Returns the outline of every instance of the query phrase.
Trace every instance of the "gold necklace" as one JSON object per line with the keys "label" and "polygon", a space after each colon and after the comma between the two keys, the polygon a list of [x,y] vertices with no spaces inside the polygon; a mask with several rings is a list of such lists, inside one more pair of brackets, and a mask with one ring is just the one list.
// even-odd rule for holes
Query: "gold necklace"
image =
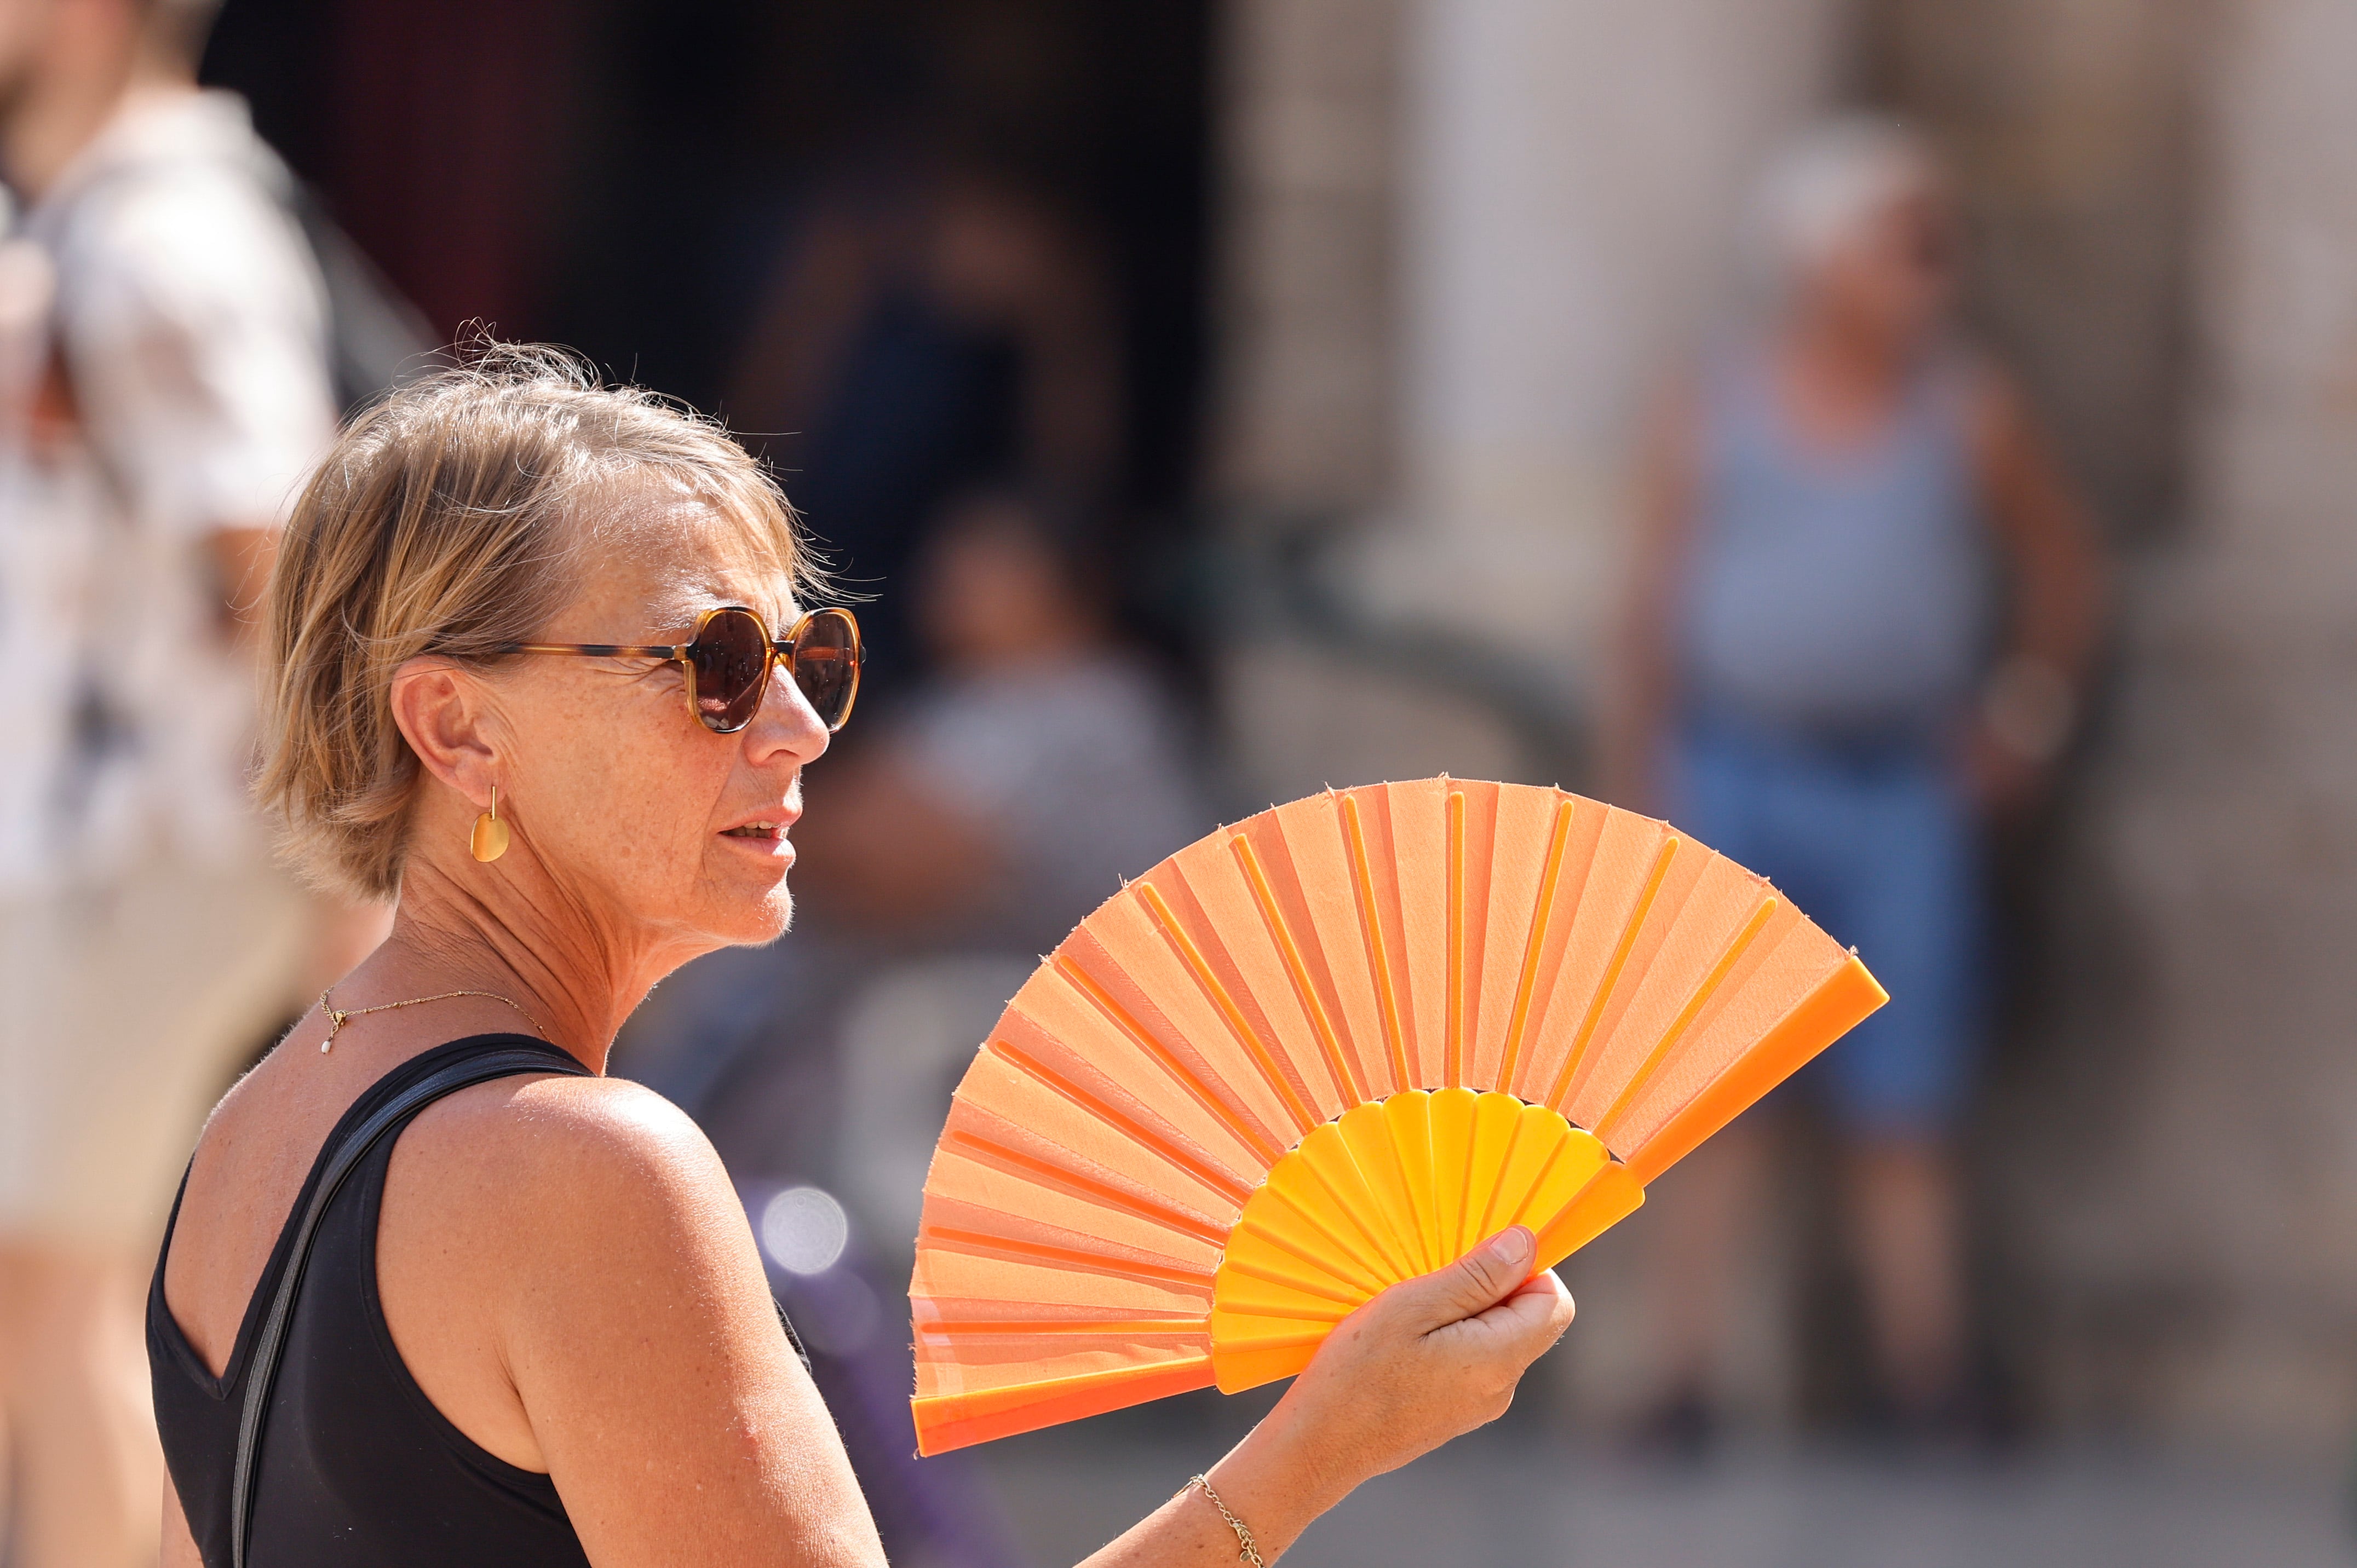
{"label": "gold necklace", "polygon": [[531,1025],[535,1035],[544,1036],[545,1032],[529,1012],[511,999],[500,994],[479,990],[460,990],[356,1009],[336,1009],[329,1004],[331,989],[321,993],[318,1006],[330,1022],[329,1029],[319,1048],[323,1055],[328,1052],[337,1035],[349,1020],[371,1014],[459,997],[479,997],[499,1001],[514,1010]]}

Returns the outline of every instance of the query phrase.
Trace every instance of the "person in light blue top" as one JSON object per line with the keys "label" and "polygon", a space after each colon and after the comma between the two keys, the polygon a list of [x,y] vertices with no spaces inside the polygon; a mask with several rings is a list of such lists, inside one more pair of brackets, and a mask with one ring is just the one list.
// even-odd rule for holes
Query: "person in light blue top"
{"label": "person in light blue top", "polygon": [[[1910,1426],[1944,1423],[1962,1410],[1964,1333],[1953,1137],[1970,1099],[1983,994],[1982,832],[1991,818],[2029,804],[2070,736],[2099,617],[2101,564],[2092,532],[2002,373],[1952,328],[1956,225],[1946,180],[1925,144],[1892,121],[1858,116],[1816,126],[1782,153],[1762,180],[1752,216],[1766,306],[1756,328],[1706,357],[1663,413],[1651,446],[1609,757],[1610,789],[1763,875],[1875,969],[1893,1000],[1805,1074],[1844,1145],[1842,1208],[1864,1293],[1871,1359],[1889,1411]],[[1727,1258],[1764,1172],[1758,1130],[1719,1139],[1693,1165],[1655,1270],[1663,1357],[1663,1435],[1687,1443],[1706,1432],[1714,1358],[1729,1293]]]}

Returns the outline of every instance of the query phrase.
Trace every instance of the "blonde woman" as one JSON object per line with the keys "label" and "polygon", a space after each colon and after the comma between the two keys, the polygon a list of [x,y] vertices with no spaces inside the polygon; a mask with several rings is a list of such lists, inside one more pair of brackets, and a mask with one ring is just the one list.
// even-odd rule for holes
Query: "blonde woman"
{"label": "blonde woman", "polygon": [[[617,1027],[657,980],[702,951],[772,939],[785,927],[802,779],[857,694],[857,637],[847,613],[800,607],[806,575],[783,499],[716,429],[636,393],[599,389],[556,355],[509,350],[396,394],[350,430],[299,499],[271,590],[266,795],[315,875],[397,906],[393,932],[216,1111],[195,1154],[150,1293],[148,1328],[158,1419],[172,1477],[165,1506],[170,1564],[878,1564],[882,1551],[830,1421],[781,1328],[737,1200],[712,1149],[682,1113],[643,1089],[599,1076]],[[1104,1565],[1269,1563],[1353,1486],[1501,1413],[1524,1368],[1564,1331],[1572,1304],[1519,1228],[1447,1271],[1394,1288],[1345,1323],[1266,1420],[1203,1477],[1091,1561]]]}

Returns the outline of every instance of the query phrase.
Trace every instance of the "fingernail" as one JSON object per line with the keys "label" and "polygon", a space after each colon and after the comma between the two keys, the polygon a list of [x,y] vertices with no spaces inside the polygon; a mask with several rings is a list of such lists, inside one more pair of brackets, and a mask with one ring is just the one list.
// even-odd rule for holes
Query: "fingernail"
{"label": "fingernail", "polygon": [[1498,1234],[1489,1244],[1491,1255],[1499,1263],[1511,1266],[1521,1266],[1529,1261],[1534,1249],[1534,1233],[1525,1227],[1517,1224]]}

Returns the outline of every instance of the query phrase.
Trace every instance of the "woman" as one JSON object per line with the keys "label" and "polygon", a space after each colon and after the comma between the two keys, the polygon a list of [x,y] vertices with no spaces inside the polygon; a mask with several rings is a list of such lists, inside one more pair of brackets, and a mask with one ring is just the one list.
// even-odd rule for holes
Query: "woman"
{"label": "woman", "polygon": [[[640,393],[600,390],[559,355],[512,349],[408,388],[361,419],[332,452],[297,505],[271,590],[265,800],[286,815],[294,848],[322,879],[398,904],[393,935],[221,1103],[198,1146],[151,1290],[148,1337],[168,1466],[167,1563],[231,1562],[238,1424],[264,1322],[323,1144],[445,1063],[507,1048],[544,1068],[452,1092],[375,1147],[328,1204],[291,1311],[253,1486],[247,1562],[272,1564],[846,1564],[881,1562],[877,1535],[829,1421],[774,1314],[754,1244],[725,1172],[694,1125],[651,1092],[597,1075],[617,1027],[658,980],[696,954],[782,931],[802,776],[844,714],[847,618],[798,617],[795,590],[808,582],[783,499],[725,435]],[[1456,1266],[1387,1292],[1345,1323],[1268,1418],[1217,1466],[1092,1560],[1104,1565],[1235,1563],[1244,1527],[1268,1561],[1351,1487],[1501,1412],[1522,1371],[1568,1324],[1572,1304],[1517,1228]]]}
{"label": "woman", "polygon": [[[1783,152],[1764,179],[1754,218],[1773,294],[1765,328],[1711,360],[1656,433],[1640,539],[1617,748],[1621,799],[1655,801],[1706,843],[1770,876],[1873,965],[1893,999],[1811,1070],[1845,1146],[1845,1195],[1882,1398],[1903,1424],[1943,1426],[1959,1414],[1964,1337],[1954,1131],[1970,1094],[1976,1021],[1980,822],[2030,798],[2065,742],[2096,628],[2100,575],[2092,534],[2003,375],[1960,343],[1951,321],[1957,238],[1948,187],[1928,148],[1891,122],[1855,117],[1815,127]],[[1656,1316],[1677,1388],[1663,1406],[1663,1437],[1691,1443],[1706,1423],[1701,1391],[1731,1294],[1725,1262],[1742,1223],[1739,1196],[1760,1187],[1758,1132],[1737,1130],[1692,1164]]]}

